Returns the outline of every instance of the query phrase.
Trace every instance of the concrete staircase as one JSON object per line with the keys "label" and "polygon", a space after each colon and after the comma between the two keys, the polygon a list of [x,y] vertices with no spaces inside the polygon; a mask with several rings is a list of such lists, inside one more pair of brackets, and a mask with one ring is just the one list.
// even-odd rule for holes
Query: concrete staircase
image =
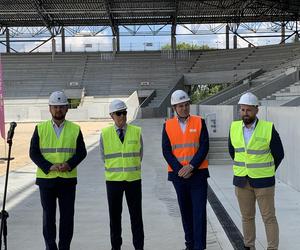
{"label": "concrete staircase", "polygon": [[224,137],[220,137],[222,138],[210,138],[210,148],[208,156],[209,164],[212,165],[231,165],[232,163],[232,161],[228,151],[228,138]]}
{"label": "concrete staircase", "polygon": [[258,98],[260,100],[283,88],[287,87],[295,83],[298,79],[298,75],[297,71],[292,68],[287,68],[283,67],[282,69],[278,69],[271,71],[265,73],[255,79],[252,80],[247,90],[241,92],[237,95],[227,99],[227,100],[220,103],[222,105],[236,105],[241,95],[249,91],[256,95]]}
{"label": "concrete staircase", "polygon": [[293,84],[287,87],[281,89],[262,99],[261,101],[261,105],[268,106],[299,106],[300,90],[300,82],[298,81]]}

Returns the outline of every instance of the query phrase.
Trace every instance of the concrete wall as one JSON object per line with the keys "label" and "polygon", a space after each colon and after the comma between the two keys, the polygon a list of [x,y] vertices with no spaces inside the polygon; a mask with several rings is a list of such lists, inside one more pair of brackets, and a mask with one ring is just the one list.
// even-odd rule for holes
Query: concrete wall
{"label": "concrete wall", "polygon": [[77,108],[77,112],[79,118],[79,113],[87,113],[88,120],[89,119],[93,119],[91,120],[99,119],[103,119],[110,118],[108,109],[109,105],[110,102],[115,99],[120,99],[126,102],[127,98],[109,98],[111,97],[103,98],[99,98],[92,96],[87,96],[89,97],[85,97],[83,101],[81,106]]}
{"label": "concrete wall", "polygon": [[228,137],[229,128],[233,118],[233,114],[234,106],[220,105],[214,106],[216,105],[191,105],[191,113],[200,115],[205,119],[206,123],[209,133],[210,137]]}
{"label": "concrete wall", "polygon": [[[85,98],[81,105],[76,109],[69,109],[67,116],[67,119],[74,121],[83,121],[101,119],[105,119],[110,118],[108,108],[109,104],[112,100],[117,98],[122,100],[127,104],[128,108],[128,120],[132,120],[135,119],[139,106],[139,102],[138,97],[135,91],[130,97],[126,98],[118,98],[119,97],[109,98],[85,97]],[[36,99],[38,100],[30,99],[19,99],[17,100],[5,100],[4,104],[5,116],[5,121],[8,122],[14,121],[19,122],[37,122],[51,118],[49,111],[48,103],[48,99]]]}
{"label": "concrete wall", "polygon": [[42,116],[44,116],[44,113],[48,113],[48,99],[35,99],[37,100],[29,99],[18,99],[14,100],[4,100],[5,121],[7,122],[14,121],[18,122],[19,121],[40,121]]}
{"label": "concrete wall", "polygon": [[300,130],[299,126],[300,122],[300,107],[260,107],[259,116],[261,119],[265,119],[274,122],[275,127],[280,135],[284,147],[285,153],[285,157],[279,168],[277,172],[277,177],[284,182],[288,184],[300,192],[300,169],[299,165],[300,157],[300,143],[299,145],[300,137]]}
{"label": "concrete wall", "polygon": [[140,105],[139,102],[138,93],[136,90],[131,96],[130,95],[126,101],[126,104],[128,108],[128,112],[127,117],[129,120],[133,120],[141,117],[137,117],[140,113],[138,112],[140,107],[138,106]]}

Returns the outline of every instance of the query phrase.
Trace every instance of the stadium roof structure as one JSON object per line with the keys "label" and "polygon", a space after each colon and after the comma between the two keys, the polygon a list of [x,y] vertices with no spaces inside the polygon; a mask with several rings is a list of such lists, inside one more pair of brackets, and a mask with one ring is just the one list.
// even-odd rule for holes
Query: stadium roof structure
{"label": "stadium roof structure", "polygon": [[17,27],[44,26],[48,28],[58,26],[111,26],[114,32],[114,27],[121,25],[178,24],[217,23],[258,22],[287,21],[295,21],[299,19],[300,11],[300,4],[298,0],[139,0],[37,0],[0,0],[0,27]]}
{"label": "stadium roof structure", "polygon": [[[110,27],[114,38],[113,43],[113,49],[118,51],[120,48],[120,27],[122,26],[133,33],[128,26],[133,25],[141,26],[146,25],[159,25],[164,26],[157,31],[167,25],[171,25],[171,47],[176,49],[176,29],[177,25],[181,25],[188,29],[185,25],[190,24],[226,24],[226,34],[230,31],[253,46],[254,45],[238,34],[238,27],[243,23],[252,23],[246,28],[255,33],[255,29],[251,28],[253,23],[268,22],[277,22],[275,33],[280,26],[282,29],[282,43],[294,35],[300,37],[298,29],[298,24],[300,13],[300,4],[299,0],[0,0],[0,36],[6,36],[6,40],[0,40],[0,44],[6,46],[6,52],[10,51],[10,42],[18,42],[22,41],[26,42],[41,41],[42,43],[30,51],[31,52],[50,40],[54,37],[61,35],[62,39],[62,51],[65,51],[65,29],[76,35],[78,30],[74,32],[71,27],[86,27],[105,28]],[[23,28],[30,30],[26,27],[32,27],[31,36],[35,39],[27,40],[29,39],[22,40]],[[44,35],[46,31],[51,36],[46,40],[39,40],[38,35]],[[291,25],[292,34],[285,35],[285,28],[289,29]],[[229,48],[228,38],[226,35],[226,48]],[[20,40],[10,40],[11,37],[16,37]],[[294,25],[289,23],[295,23],[296,30],[294,32]],[[155,35],[158,32],[151,30]]]}

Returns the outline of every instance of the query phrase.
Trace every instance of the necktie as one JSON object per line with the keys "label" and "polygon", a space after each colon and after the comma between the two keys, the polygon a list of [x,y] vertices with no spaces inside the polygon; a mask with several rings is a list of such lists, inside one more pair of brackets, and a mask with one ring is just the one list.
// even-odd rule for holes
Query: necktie
{"label": "necktie", "polygon": [[122,143],[123,143],[124,139],[124,134],[123,129],[119,129],[119,138]]}

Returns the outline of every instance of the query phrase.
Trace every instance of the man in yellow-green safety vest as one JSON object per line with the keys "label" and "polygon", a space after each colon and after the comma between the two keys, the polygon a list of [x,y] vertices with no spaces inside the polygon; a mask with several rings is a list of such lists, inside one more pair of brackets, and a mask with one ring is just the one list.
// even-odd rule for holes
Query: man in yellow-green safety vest
{"label": "man in yellow-green safety vest", "polygon": [[242,95],[238,103],[240,106],[240,115],[242,120],[232,122],[230,130],[229,143],[229,152],[233,160],[233,164],[235,192],[239,205],[242,217],[242,221],[245,249],[251,250],[255,250],[255,240],[256,236],[255,223],[255,203],[257,202],[264,222],[268,245],[267,249],[277,250],[279,243],[279,232],[278,225],[275,213],[274,199],[275,187],[275,172],[284,157],[284,152],[280,137],[272,122],[261,120],[257,118],[258,108],[258,98],[253,94],[249,92]]}
{"label": "man in yellow-green safety vest", "polygon": [[[64,119],[68,110],[68,100],[64,93],[60,91],[55,91],[50,95],[49,102],[49,110],[52,116],[52,119],[41,123],[37,125],[32,137],[30,147],[30,157],[37,166],[36,179],[36,183],[39,187],[41,200],[41,204],[43,209],[43,234],[46,246],[46,250],[70,250],[70,246],[73,235],[75,194],[77,179],[77,165],[85,158],[87,154],[82,134],[79,126]],[[59,241],[57,245],[56,241],[56,207],[57,199],[60,208],[59,237]]]}
{"label": "man in yellow-green safety vest", "polygon": [[141,178],[141,165],[143,150],[143,145],[141,131],[140,127],[127,124],[127,106],[123,101],[116,99],[111,102],[109,106],[109,111],[110,115],[114,121],[114,125],[103,129],[100,138],[100,146],[101,156],[104,162],[108,204],[109,208],[110,226],[110,237],[112,250],[120,250],[122,244],[121,229],[122,231],[121,223],[122,205],[123,193],[125,193],[131,221],[131,227],[133,238],[133,245],[136,250],[140,250],[144,249],[144,235],[142,215],[142,201]]}

